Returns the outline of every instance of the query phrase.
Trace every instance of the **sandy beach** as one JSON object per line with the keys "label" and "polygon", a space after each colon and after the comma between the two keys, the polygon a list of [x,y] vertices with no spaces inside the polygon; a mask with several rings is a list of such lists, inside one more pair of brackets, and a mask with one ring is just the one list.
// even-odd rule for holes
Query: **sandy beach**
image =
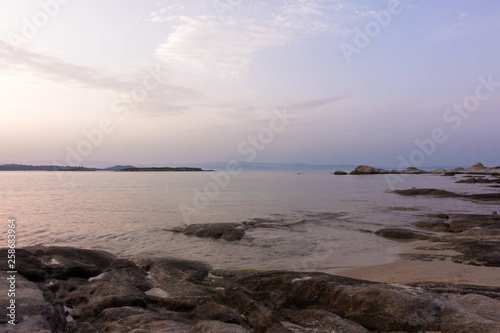
{"label": "sandy beach", "polygon": [[[380,265],[371,266],[332,272],[332,274],[378,282],[393,284],[406,284],[422,282],[446,282],[460,284],[466,284],[496,287],[500,287],[500,267],[492,267],[468,265],[454,262],[447,256],[459,255],[459,252],[452,250],[444,250],[440,248],[445,244],[431,242],[423,240],[408,242],[405,245],[405,252],[399,256],[400,258],[391,263]],[[419,255],[424,255],[426,260],[418,259]]]}

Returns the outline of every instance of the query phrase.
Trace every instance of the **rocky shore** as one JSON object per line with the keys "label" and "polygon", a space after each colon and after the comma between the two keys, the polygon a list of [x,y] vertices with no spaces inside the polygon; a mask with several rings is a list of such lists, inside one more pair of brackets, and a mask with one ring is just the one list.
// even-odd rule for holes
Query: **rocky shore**
{"label": "rocky shore", "polygon": [[[415,167],[408,167],[404,170],[387,170],[366,165],[358,165],[354,170],[349,173],[351,175],[380,174],[440,174],[448,176],[459,174],[493,175],[500,176],[500,166],[492,167],[486,167],[481,163],[477,163],[472,166],[468,168],[459,167],[446,170],[441,168],[433,170],[422,170]],[[347,175],[348,173],[342,170],[338,170],[333,173],[336,175]]]}
{"label": "rocky shore", "polygon": [[[0,321],[0,332],[131,332],[135,333],[158,332],[391,332],[500,332],[500,286],[490,287],[448,283],[430,284],[396,285],[313,272],[264,271],[256,272],[215,269],[201,262],[172,258],[159,258],[139,257],[122,260],[107,252],[74,248],[37,246],[16,250],[15,326],[8,323],[9,299],[6,291],[0,294],[0,306],[3,312]],[[463,257],[455,258],[465,264],[498,266],[499,262],[489,255],[489,247],[477,255],[478,244],[458,236],[446,241],[430,232],[428,237],[464,252]],[[450,234],[463,229],[461,220],[451,216],[429,216],[430,224],[423,224],[429,231],[447,224]],[[482,219],[476,223],[484,229],[467,228],[456,235],[468,236],[483,230],[480,235],[498,235],[497,220]],[[0,273],[3,291],[8,289],[8,278],[11,274],[3,269]],[[0,256],[7,259],[7,249],[1,249]]]}

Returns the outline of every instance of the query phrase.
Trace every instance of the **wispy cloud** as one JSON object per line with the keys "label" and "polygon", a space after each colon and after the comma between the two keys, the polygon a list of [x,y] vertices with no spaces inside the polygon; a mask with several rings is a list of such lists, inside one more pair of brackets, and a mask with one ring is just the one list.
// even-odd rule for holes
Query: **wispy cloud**
{"label": "wispy cloud", "polygon": [[347,95],[341,95],[339,96],[335,96],[321,99],[311,100],[301,102],[290,105],[289,105],[287,109],[292,110],[304,110],[311,109],[322,106],[327,105],[347,97]]}
{"label": "wispy cloud", "polygon": [[342,12],[359,10],[359,8],[336,1],[319,2],[306,0],[288,1],[277,3],[254,2],[250,3],[243,2],[233,9],[227,17],[222,18],[215,13],[195,16],[173,15],[171,11],[155,11],[151,16],[150,21],[170,24],[175,26],[175,31],[168,36],[165,42],[157,47],[155,54],[158,58],[178,69],[198,73],[212,73],[224,77],[238,77],[246,70],[253,61],[259,51],[269,48],[284,45],[301,37],[324,33],[342,34],[347,32],[341,29],[335,19],[335,15]]}
{"label": "wispy cloud", "polygon": [[96,68],[68,62],[52,56],[37,53],[21,48],[14,48],[0,40],[0,72],[30,74],[35,77],[61,84],[68,83],[86,89],[93,89],[110,92],[120,96],[129,95],[138,87],[142,86],[146,77],[153,75],[162,76],[157,89],[149,90],[147,99],[141,102],[141,108],[137,112],[151,115],[167,113],[178,113],[190,109],[201,97],[201,93],[193,89],[171,83],[164,71],[150,74],[155,71],[156,66],[150,66],[127,68],[119,70],[114,70],[107,68]]}

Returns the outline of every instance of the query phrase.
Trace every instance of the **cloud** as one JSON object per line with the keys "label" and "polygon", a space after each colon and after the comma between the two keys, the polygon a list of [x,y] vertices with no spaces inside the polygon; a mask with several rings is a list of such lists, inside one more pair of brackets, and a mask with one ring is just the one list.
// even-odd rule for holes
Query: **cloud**
{"label": "cloud", "polygon": [[0,72],[22,74],[29,74],[35,77],[58,83],[68,83],[86,89],[94,89],[114,93],[120,96],[133,96],[135,91],[144,91],[145,81],[150,88],[154,85],[155,89],[147,89],[147,98],[140,103],[142,113],[146,113],[150,115],[166,113],[178,113],[190,109],[201,97],[201,93],[195,90],[169,82],[168,73],[164,67],[151,65],[140,68],[132,68],[116,70],[97,68],[67,62],[52,56],[37,53],[21,48],[15,48],[4,41],[0,41]]}
{"label": "cloud", "polygon": [[297,103],[288,106],[287,109],[290,110],[305,110],[327,105],[347,97],[347,95],[342,95],[338,96],[335,96],[322,99],[311,100]]}
{"label": "cloud", "polygon": [[254,2],[250,3],[242,2],[227,11],[223,18],[215,12],[210,15],[196,15],[192,16],[178,15],[173,15],[168,11],[157,11],[151,14],[151,21],[167,23],[175,26],[175,31],[168,36],[165,42],[156,48],[155,55],[159,58],[175,68],[193,73],[214,73],[222,77],[238,77],[247,69],[261,50],[284,45],[305,36],[309,36],[323,33],[340,34],[347,32],[339,28],[335,18],[337,13],[347,11],[357,10],[357,8],[337,1],[333,3],[329,1],[321,2],[304,0],[296,1],[287,0],[279,4],[273,3]]}
{"label": "cloud", "polygon": [[285,44],[292,37],[288,34],[259,24],[250,19],[246,20],[233,20],[217,21],[204,17],[199,17],[189,22],[185,23],[169,36],[165,43],[161,44],[155,51],[156,56],[173,67],[189,72],[215,72],[224,77],[237,77],[251,62],[256,52],[267,48]]}

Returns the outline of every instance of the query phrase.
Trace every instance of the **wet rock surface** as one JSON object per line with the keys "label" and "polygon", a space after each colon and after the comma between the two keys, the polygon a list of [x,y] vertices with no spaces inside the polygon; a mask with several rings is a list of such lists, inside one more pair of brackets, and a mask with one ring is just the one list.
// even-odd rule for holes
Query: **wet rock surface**
{"label": "wet rock surface", "polygon": [[432,235],[430,234],[403,228],[384,228],[376,231],[375,234],[382,237],[395,239],[402,240],[424,240],[429,239]]}
{"label": "wet rock surface", "polygon": [[425,239],[436,243],[434,249],[439,250],[453,250],[459,252],[459,255],[437,255],[413,254],[402,254],[401,257],[411,260],[422,260],[426,261],[451,259],[454,263],[461,263],[471,265],[493,267],[500,267],[500,216],[496,214],[427,214],[423,216],[427,219],[412,223],[412,225],[424,229],[435,232],[434,234],[422,233],[414,230],[399,228],[387,228],[381,229],[375,232],[377,235],[389,238],[404,240],[417,239]]}
{"label": "wet rock surface", "polygon": [[164,230],[177,233],[181,233],[187,236],[194,236],[202,238],[222,239],[228,241],[237,241],[244,237],[246,231],[253,228],[286,229],[300,222],[287,223],[286,221],[278,220],[280,221],[258,218],[240,223],[220,223],[198,224],[193,224],[182,227],[178,227],[173,229],[166,229]]}
{"label": "wet rock surface", "polygon": [[[267,271],[259,272],[216,270],[201,262],[172,258],[136,258],[132,261],[117,258],[107,252],[55,247],[31,247],[19,251],[28,262],[33,263],[36,274],[26,268],[16,274],[16,326],[9,324],[5,313],[9,300],[6,293],[0,294],[0,306],[3,310],[0,319],[0,332],[132,332],[136,333],[157,332],[408,332],[414,331],[471,332],[498,332],[500,311],[499,288],[450,284],[416,284],[412,286],[390,285],[314,272]],[[0,274],[3,289],[8,273],[4,269]]]}
{"label": "wet rock surface", "polygon": [[243,224],[237,223],[214,223],[210,224],[193,224],[183,228],[181,232],[185,235],[193,235],[197,237],[206,238],[223,239],[228,241],[232,241],[241,239],[244,235],[247,228]]}
{"label": "wet rock surface", "polygon": [[397,190],[391,191],[394,193],[405,196],[416,196],[418,195],[433,196],[451,198],[462,198],[475,200],[492,201],[496,201],[500,200],[500,193],[491,193],[469,194],[461,194],[444,190],[429,188],[411,188],[413,189]]}

